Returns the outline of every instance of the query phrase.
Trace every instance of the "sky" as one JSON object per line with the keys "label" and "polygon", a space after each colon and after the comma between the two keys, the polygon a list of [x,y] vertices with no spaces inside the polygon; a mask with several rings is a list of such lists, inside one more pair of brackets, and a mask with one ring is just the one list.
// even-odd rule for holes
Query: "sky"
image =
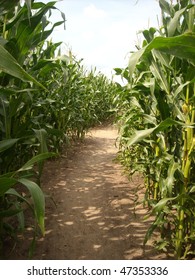
{"label": "sky", "polygon": [[[65,13],[66,19],[66,29],[64,30],[62,26],[56,28],[52,34],[52,41],[57,42],[62,41],[62,51],[66,52],[69,48],[78,59],[83,59],[83,63],[87,68],[96,67],[98,71],[100,71],[109,76],[113,72],[113,68],[125,68],[128,63],[128,58],[131,51],[135,50],[135,45],[139,42],[140,38],[139,31],[153,27],[158,27],[158,23],[157,16],[160,20],[160,10],[158,0],[60,0],[55,6]],[[56,11],[50,20],[54,22],[61,20],[61,16],[59,12]]]}

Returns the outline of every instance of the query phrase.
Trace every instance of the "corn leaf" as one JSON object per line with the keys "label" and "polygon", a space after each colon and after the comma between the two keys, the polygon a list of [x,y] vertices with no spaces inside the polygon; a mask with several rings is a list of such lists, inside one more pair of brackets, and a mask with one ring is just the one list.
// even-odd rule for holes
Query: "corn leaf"
{"label": "corn leaf", "polygon": [[131,55],[129,62],[129,74],[131,78],[135,70],[135,68],[138,62],[144,53],[146,49],[146,47],[143,48],[136,52]]}
{"label": "corn leaf", "polygon": [[171,196],[172,194],[172,190],[174,186],[175,179],[174,175],[176,171],[179,167],[179,163],[174,161],[174,160],[173,158],[170,162],[169,168],[168,169],[167,178],[165,180],[165,185],[167,189],[168,196]]}
{"label": "corn leaf", "polygon": [[17,6],[20,0],[15,0],[9,1],[5,0],[1,0],[0,5],[0,13],[1,15],[6,14],[11,11],[14,10],[15,6]]}
{"label": "corn leaf", "polygon": [[155,220],[152,224],[148,229],[145,235],[144,242],[144,246],[150,238],[152,234],[157,227],[161,222],[164,214],[163,212],[160,212],[157,216]]}
{"label": "corn leaf", "polygon": [[11,217],[20,213],[21,211],[22,213],[22,209],[10,209],[6,210],[0,211],[0,218],[9,217]]}
{"label": "corn leaf", "polygon": [[1,177],[0,180],[0,196],[2,196],[12,187],[17,183],[17,180],[13,178],[11,178]]}
{"label": "corn leaf", "polygon": [[45,89],[43,85],[41,84],[24,70],[18,63],[12,55],[1,45],[0,46],[0,69],[4,72],[10,75],[20,79],[24,81],[31,82],[32,82],[41,87]]}
{"label": "corn leaf", "polygon": [[0,152],[2,152],[8,149],[14,145],[19,139],[8,139],[0,141]]}
{"label": "corn leaf", "polygon": [[128,147],[136,143],[141,141],[149,136],[156,128],[156,127],[152,128],[143,130],[139,130],[135,131],[134,135],[129,139],[127,143],[127,147]]}
{"label": "corn leaf", "polygon": [[164,130],[169,127],[173,125],[176,125],[185,126],[185,124],[181,122],[173,120],[174,119],[168,118],[167,119],[163,121],[158,125],[152,128],[143,130],[139,130],[135,131],[134,135],[128,139],[127,145],[128,147],[143,140],[149,136],[154,132],[157,133]]}
{"label": "corn leaf", "polygon": [[173,197],[169,198],[171,197],[161,199],[155,206],[153,209],[153,213],[157,212],[160,213],[163,209],[167,203],[167,202],[172,201],[178,199],[178,195],[177,197]]}
{"label": "corn leaf", "polygon": [[33,132],[34,130],[36,136],[39,141],[40,145],[40,152],[42,153],[46,153],[48,152],[47,143],[46,138],[47,140],[47,133],[45,129],[39,129],[41,130],[33,129]]}
{"label": "corn leaf", "polygon": [[152,49],[156,49],[163,52],[173,55],[177,57],[187,59],[192,62],[195,63],[195,47],[194,49],[195,43],[195,34],[188,32],[189,33],[184,33],[183,35],[172,37],[167,38],[163,37],[158,37],[153,40],[148,46],[146,50],[146,52],[150,52]]}
{"label": "corn leaf", "polygon": [[159,0],[159,4],[161,8],[161,10],[166,12],[167,14],[171,15],[172,10],[172,6],[170,5],[169,4],[167,1],[163,0]]}
{"label": "corn leaf", "polygon": [[10,189],[6,191],[6,194],[15,196],[16,197],[20,199],[20,200],[25,202],[30,207],[28,208],[32,208],[32,207],[28,200],[17,192],[14,188],[8,188]]}
{"label": "corn leaf", "polygon": [[195,185],[191,187],[189,193],[194,193],[195,191]]}
{"label": "corn leaf", "polygon": [[28,10],[28,16],[30,22],[31,10],[31,4],[32,0],[25,0],[26,5]]}
{"label": "corn leaf", "polygon": [[49,158],[57,155],[55,154],[57,153],[47,152],[45,153],[43,153],[35,156],[26,163],[16,172],[19,172],[24,171],[29,169],[32,168],[32,167],[34,164]]}
{"label": "corn leaf", "polygon": [[34,182],[24,178],[22,178],[17,181],[19,182],[26,186],[30,193],[33,201],[34,207],[35,216],[38,224],[40,228],[43,235],[44,235],[45,229],[44,224],[45,206],[45,200],[44,195],[42,191],[38,185]]}
{"label": "corn leaf", "polygon": [[168,82],[165,75],[162,70],[162,66],[161,66],[157,63],[153,61],[151,66],[150,69],[154,76],[158,81],[160,81],[161,86],[164,91],[168,94],[169,94],[170,90]]}
{"label": "corn leaf", "polygon": [[178,26],[178,22],[180,17],[186,9],[187,8],[184,8],[176,12],[174,16],[169,23],[167,27],[168,35],[170,37],[174,35],[175,31],[176,30]]}
{"label": "corn leaf", "polygon": [[148,55],[154,49],[181,58],[187,59],[193,63],[195,63],[195,34],[190,32],[186,33],[182,35],[173,37],[158,37],[154,38],[152,42],[143,48],[136,52],[131,55],[129,61],[129,72],[131,78],[135,70],[136,65],[143,55]]}

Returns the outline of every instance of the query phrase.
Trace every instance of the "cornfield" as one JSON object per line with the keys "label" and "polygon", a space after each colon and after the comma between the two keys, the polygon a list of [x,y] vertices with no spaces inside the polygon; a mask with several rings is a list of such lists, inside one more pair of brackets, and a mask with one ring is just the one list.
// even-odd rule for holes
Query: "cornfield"
{"label": "cornfield", "polygon": [[153,216],[153,222],[146,233],[144,245],[156,230],[159,234],[159,239],[155,243],[156,248],[173,253],[176,259],[188,259],[195,255],[195,137],[194,133],[195,121],[195,27],[194,23],[195,7],[192,0],[179,0],[175,3],[163,0],[159,0],[162,16],[162,25],[158,29],[153,27],[142,32],[142,43],[130,57],[128,66],[124,69],[115,68],[116,75],[120,75],[126,82],[125,87],[109,79],[95,69],[88,71],[70,50],[68,54],[63,54],[60,48],[61,42],[53,43],[49,38],[56,26],[65,25],[66,17],[60,10],[61,21],[51,24],[50,17],[55,8],[56,1],[45,3],[27,0],[22,5],[19,0],[10,1],[0,0],[0,7],[0,256],[4,255],[4,245],[7,239],[16,239],[18,233],[24,231],[26,223],[26,210],[32,212],[34,235],[29,252],[29,258],[33,253],[37,234],[45,234],[44,218],[45,214],[45,196],[41,188],[41,177],[45,161],[56,157],[76,139],[83,139],[90,128],[106,120],[112,116],[119,127],[119,149],[118,158],[129,176],[138,171],[144,175],[144,205],[148,210],[148,216]]}
{"label": "cornfield", "polygon": [[126,79],[127,84],[123,87],[119,86],[118,100],[121,100],[117,105],[119,113],[118,119],[120,124],[120,147],[119,158],[130,176],[136,171],[143,172],[145,180],[145,191],[144,203],[149,209],[149,216],[154,216],[154,221],[149,228],[144,240],[145,244],[156,229],[160,235],[156,243],[156,247],[161,250],[172,252],[177,259],[190,258],[195,252],[195,157],[195,137],[194,133],[195,115],[195,70],[194,66],[195,60],[195,27],[194,23],[195,7],[192,1],[178,1],[174,4],[163,0],[159,0],[162,16],[162,22],[163,26],[158,29],[152,27],[142,32],[143,38],[142,45],[137,47],[138,51],[131,54],[128,67],[124,69],[116,68],[116,73]]}
{"label": "cornfield", "polygon": [[29,253],[31,257],[33,252],[36,236],[40,231],[44,236],[45,195],[41,189],[40,180],[45,159],[58,156],[63,149],[68,147],[73,139],[82,139],[89,128],[103,121],[111,116],[113,111],[111,92],[116,92],[116,85],[94,69],[89,71],[84,68],[81,60],[77,60],[69,50],[68,55],[61,54],[60,43],[54,43],[48,39],[55,27],[65,23],[65,15],[59,11],[62,20],[56,23],[50,28],[49,18],[55,7],[55,2],[49,2],[45,4],[28,0],[22,5],[17,1],[1,1],[0,10],[0,118],[0,237],[0,252],[3,256],[5,241],[9,238],[15,239],[18,232],[24,231],[26,207],[31,211],[34,218],[34,237]]}

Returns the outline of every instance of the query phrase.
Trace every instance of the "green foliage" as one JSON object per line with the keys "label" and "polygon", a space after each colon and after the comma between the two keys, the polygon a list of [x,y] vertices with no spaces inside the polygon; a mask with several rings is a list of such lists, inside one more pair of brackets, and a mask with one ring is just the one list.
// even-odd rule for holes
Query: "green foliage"
{"label": "green foliage", "polygon": [[61,43],[54,43],[48,39],[55,27],[65,23],[66,19],[64,14],[58,11],[63,19],[51,25],[49,20],[52,10],[56,10],[55,1],[50,1],[46,4],[39,2],[26,0],[22,6],[19,1],[0,1],[0,255],[4,254],[4,242],[9,236],[14,238],[18,232],[25,229],[26,208],[33,212],[34,222],[33,226],[35,231],[29,254],[32,255],[36,236],[39,232],[44,235],[45,198],[40,185],[40,180],[45,160],[54,156],[74,138],[83,138],[87,130],[92,126],[103,121],[113,114],[113,97],[116,91],[116,86],[103,75],[94,70],[86,71],[82,65],[82,61],[75,58],[70,51],[68,55],[62,55],[59,48]]}
{"label": "green foliage", "polygon": [[140,171],[145,175],[145,203],[151,210],[151,215],[155,216],[154,222],[149,228],[144,241],[146,243],[156,229],[161,236],[156,243],[157,247],[170,253],[174,252],[176,258],[191,258],[195,253],[194,235],[195,231],[195,199],[194,195],[195,175],[195,137],[194,133],[195,123],[195,93],[194,78],[195,52],[194,48],[195,42],[195,28],[194,23],[195,7],[191,1],[177,1],[177,4],[170,4],[164,0],[158,0],[162,11],[162,19],[163,27],[159,30],[152,28],[143,31],[144,39],[142,45],[130,58],[128,67],[124,70],[116,69],[116,73],[126,79],[127,85],[118,90],[118,118],[120,126],[120,149],[119,158],[129,174]]}

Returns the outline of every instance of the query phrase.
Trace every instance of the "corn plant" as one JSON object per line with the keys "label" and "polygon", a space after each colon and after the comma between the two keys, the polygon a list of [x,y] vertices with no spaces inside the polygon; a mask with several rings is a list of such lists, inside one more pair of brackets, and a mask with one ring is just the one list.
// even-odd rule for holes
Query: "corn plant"
{"label": "corn plant", "polygon": [[195,121],[194,117],[195,97],[194,75],[195,53],[194,49],[195,41],[195,33],[194,20],[195,8],[192,1],[179,1],[175,4],[162,0],[158,0],[162,13],[162,20],[163,26],[159,30],[151,28],[142,32],[144,39],[141,47],[130,56],[129,65],[125,70],[116,69],[116,73],[121,75],[127,80],[127,84],[119,93],[118,100],[122,94],[121,105],[124,111],[119,118],[121,124],[120,153],[119,157],[130,173],[141,171],[145,178],[145,201],[151,210],[151,215],[154,215],[154,221],[148,230],[144,243],[148,241],[155,229],[159,230],[160,238],[156,244],[158,248],[174,253],[176,258],[191,258],[195,253],[195,215],[195,199],[194,192],[195,176],[194,153],[195,149],[194,126]]}
{"label": "corn plant", "polygon": [[25,222],[26,208],[31,209],[35,221],[33,225],[34,231],[33,241],[30,250],[30,256],[33,252],[36,236],[39,232],[38,227],[44,235],[44,223],[45,201],[44,195],[41,189],[40,180],[43,169],[44,160],[54,156],[59,152],[74,138],[83,138],[86,132],[90,127],[107,119],[113,112],[113,97],[116,91],[116,86],[103,75],[95,70],[87,71],[84,67],[81,60],[77,60],[72,53],[62,54],[60,48],[61,42],[55,43],[48,39],[55,27],[65,23],[65,15],[59,11],[62,17],[61,21],[52,24],[49,20],[52,10],[56,9],[55,2],[49,1],[45,4],[41,2],[25,0],[23,5],[19,0],[9,1],[0,0],[0,7],[0,168],[0,255],[4,254],[4,243],[8,237],[15,238],[18,232],[25,229]]}
{"label": "corn plant", "polygon": [[[17,230],[24,230],[25,224],[25,219],[24,217],[26,206],[32,210],[35,222],[34,228],[35,232],[34,239],[35,240],[38,225],[43,235],[44,233],[44,222],[45,200],[44,195],[38,184],[40,177],[44,160],[55,154],[48,152],[46,140],[46,131],[36,124],[36,116],[33,116],[33,112],[32,105],[37,92],[47,92],[46,88],[35,78],[34,73],[30,71],[29,58],[33,49],[39,46],[51,32],[52,30],[45,31],[46,23],[44,27],[45,14],[54,7],[54,2],[44,5],[41,3],[34,4],[29,1],[22,7],[18,1],[6,2],[8,1],[1,1],[0,28],[0,111],[0,196],[0,254],[3,255],[4,251],[4,242],[9,236],[14,237],[17,235]],[[32,10],[33,6],[36,12],[32,15]],[[34,165],[37,165],[37,172],[35,172]],[[15,218],[17,219],[18,225],[16,226]],[[29,201],[32,200],[33,204]]]}

